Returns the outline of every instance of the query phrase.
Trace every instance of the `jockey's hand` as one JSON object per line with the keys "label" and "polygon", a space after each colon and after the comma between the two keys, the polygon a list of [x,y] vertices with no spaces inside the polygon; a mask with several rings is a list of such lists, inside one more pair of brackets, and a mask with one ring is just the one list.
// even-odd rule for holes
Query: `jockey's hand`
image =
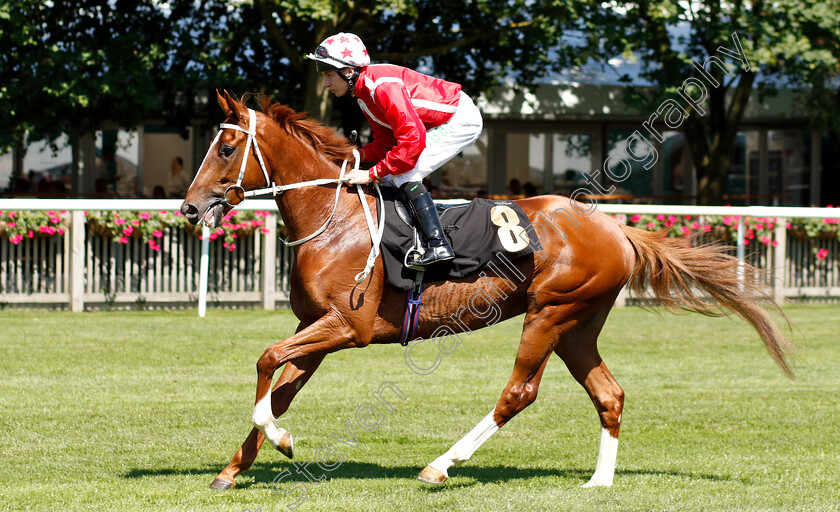
{"label": "jockey's hand", "polygon": [[360,169],[358,170],[352,170],[345,176],[349,179],[348,183],[352,185],[365,185],[370,183],[373,181],[370,176],[368,171]]}

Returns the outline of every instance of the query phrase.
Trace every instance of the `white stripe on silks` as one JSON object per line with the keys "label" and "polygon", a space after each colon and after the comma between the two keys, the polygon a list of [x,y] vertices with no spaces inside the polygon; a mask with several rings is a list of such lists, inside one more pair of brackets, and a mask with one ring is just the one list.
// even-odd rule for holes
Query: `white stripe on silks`
{"label": "white stripe on silks", "polygon": [[448,468],[454,465],[466,462],[484,442],[497,431],[500,430],[494,419],[494,410],[483,419],[465,436],[454,445],[445,453],[429,464],[433,468],[439,471],[448,477]]}
{"label": "white stripe on silks", "polygon": [[429,110],[433,110],[441,112],[454,113],[457,109],[457,105],[450,105],[419,99],[412,99],[411,102],[415,107],[423,108]]}
{"label": "white stripe on silks", "polygon": [[376,88],[383,83],[395,83],[404,84],[403,80],[399,78],[393,77],[382,77],[373,82],[369,77],[365,77],[365,85],[369,90],[372,98],[374,96]]}
{"label": "white stripe on silks", "polygon": [[383,126],[391,130],[392,130],[391,126],[385,122],[379,119],[372,113],[363,100],[359,99],[358,103],[360,107],[364,112],[366,114],[370,117],[370,119]]}
{"label": "white stripe on silks", "polygon": [[589,482],[581,486],[585,488],[601,486],[607,487],[612,486],[616,464],[618,443],[618,438],[612,436],[607,428],[602,428],[600,438],[600,442],[595,471]]}

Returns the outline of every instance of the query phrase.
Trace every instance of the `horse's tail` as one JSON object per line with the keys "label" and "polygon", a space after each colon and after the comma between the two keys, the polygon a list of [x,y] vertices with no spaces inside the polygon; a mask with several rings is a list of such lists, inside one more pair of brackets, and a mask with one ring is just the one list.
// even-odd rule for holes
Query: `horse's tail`
{"label": "horse's tail", "polygon": [[[685,238],[666,238],[664,232],[650,232],[628,226],[620,225],[636,252],[636,266],[629,282],[631,290],[641,296],[647,295],[648,286],[660,304],[669,311],[682,310],[695,311],[708,316],[724,316],[735,312],[755,328],[773,358],[789,377],[794,376],[785,356],[791,347],[776,323],[759,302],[770,298],[760,281],[761,271],[724,252],[727,247],[717,244],[708,244],[691,247]],[[693,285],[704,293],[696,294]]]}

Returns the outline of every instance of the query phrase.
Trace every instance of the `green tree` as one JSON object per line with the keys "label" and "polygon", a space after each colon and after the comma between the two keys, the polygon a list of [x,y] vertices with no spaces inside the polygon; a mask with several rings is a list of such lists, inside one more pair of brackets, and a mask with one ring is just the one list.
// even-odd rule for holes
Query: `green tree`
{"label": "green tree", "polygon": [[27,132],[30,140],[53,138],[61,133],[82,133],[97,128],[105,121],[114,121],[126,126],[135,125],[150,113],[167,91],[164,71],[167,65],[171,18],[165,17],[153,0],[119,0],[115,2],[80,0],[49,2],[20,0],[5,3],[0,9],[0,73],[4,78],[0,91],[0,100],[7,106],[0,114],[0,128],[7,141],[21,142]]}
{"label": "green tree", "polygon": [[[679,124],[685,132],[698,172],[700,204],[721,204],[736,135],[749,99],[756,89],[760,95],[771,93],[780,85],[819,85],[823,89],[831,90],[828,80],[837,73],[838,55],[829,48],[840,32],[840,4],[835,0],[732,1],[665,1],[614,2],[604,3],[589,10],[582,19],[589,39],[588,50],[605,60],[619,56],[639,58],[642,66],[641,77],[653,87],[634,86],[632,77],[625,76],[628,103],[644,112],[654,113],[666,97],[675,98],[688,77],[701,77],[702,73],[693,63],[704,63],[712,56],[721,56],[721,47],[734,51],[737,37],[748,61],[742,64],[733,58],[725,59],[730,64],[726,70],[714,65],[705,66],[719,87],[709,87],[706,101],[686,107]],[[700,99],[699,91],[689,87],[685,92]]]}
{"label": "green tree", "polygon": [[[312,63],[302,58],[330,34],[343,31],[356,33],[364,40],[374,61],[384,61],[414,67],[424,65],[441,77],[461,82],[473,94],[488,90],[505,78],[516,75],[521,84],[528,85],[549,69],[560,69],[579,58],[577,53],[556,48],[563,26],[575,18],[574,10],[575,2],[560,0],[537,2],[522,0],[441,1],[413,0],[311,0],[294,2],[286,0],[253,0],[252,5],[262,19],[268,39],[282,60],[288,62],[287,79],[296,82],[301,107],[321,119],[329,118],[331,101],[322,86],[322,78]],[[254,36],[262,37],[256,30]]]}

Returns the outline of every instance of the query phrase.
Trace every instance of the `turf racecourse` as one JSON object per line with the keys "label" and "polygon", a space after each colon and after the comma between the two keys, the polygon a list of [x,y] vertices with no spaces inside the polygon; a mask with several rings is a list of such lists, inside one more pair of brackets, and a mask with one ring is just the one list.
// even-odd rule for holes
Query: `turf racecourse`
{"label": "turf racecourse", "polygon": [[[615,485],[608,489],[581,489],[594,467],[599,429],[593,406],[557,357],[549,363],[537,401],[498,433],[464,466],[452,469],[450,482],[439,487],[418,483],[416,474],[490,412],[510,374],[522,317],[471,334],[427,376],[418,375],[407,369],[400,346],[380,346],[331,354],[279,424],[294,433],[298,460],[312,460],[318,447],[347,432],[345,423],[384,381],[393,382],[405,395],[372,431],[357,430],[357,446],[342,446],[343,461],[317,486],[296,473],[274,485],[284,496],[274,493],[272,481],[292,465],[273,449],[263,449],[256,463],[231,492],[211,492],[207,487],[250,430],[256,360],[267,345],[292,333],[297,323],[289,312],[213,311],[200,321],[194,311],[86,313],[0,311],[0,510],[87,511],[282,511],[306,489],[308,494],[297,510],[477,510],[840,510],[840,320],[840,306],[815,305],[785,308],[796,329],[791,338],[799,345],[796,382],[786,379],[742,321],[653,313],[634,309],[614,310],[601,337],[601,353],[627,393]],[[430,366],[436,352],[420,345],[414,359]],[[313,476],[325,473],[312,464]]]}

